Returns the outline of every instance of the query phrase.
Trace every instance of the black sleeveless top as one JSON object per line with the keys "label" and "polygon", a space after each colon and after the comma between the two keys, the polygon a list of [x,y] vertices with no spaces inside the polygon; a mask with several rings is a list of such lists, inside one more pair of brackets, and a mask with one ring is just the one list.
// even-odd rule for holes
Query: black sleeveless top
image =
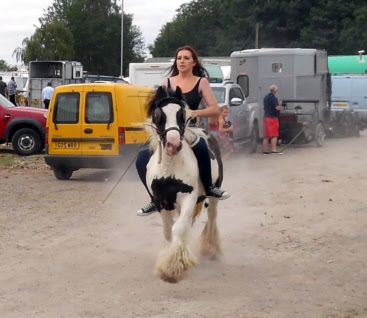
{"label": "black sleeveless top", "polygon": [[[191,110],[197,110],[200,104],[202,97],[199,93],[199,85],[201,80],[201,76],[192,90],[186,93],[183,93],[186,102]],[[171,88],[170,80],[168,77],[168,88]]]}

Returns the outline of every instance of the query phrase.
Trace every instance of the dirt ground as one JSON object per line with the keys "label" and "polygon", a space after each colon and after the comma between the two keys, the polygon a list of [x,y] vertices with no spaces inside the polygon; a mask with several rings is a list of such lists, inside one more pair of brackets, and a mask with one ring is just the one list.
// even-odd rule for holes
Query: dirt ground
{"label": "dirt ground", "polygon": [[[137,217],[134,212],[149,200],[132,167],[116,186],[123,170],[82,170],[75,172],[70,181],[58,181],[44,163],[42,155],[18,158],[5,148],[0,148],[0,162],[15,157],[16,161],[0,166],[1,189],[0,214],[0,317],[11,318],[49,317],[61,318],[84,317],[215,318],[239,317],[260,318],[344,318],[367,317],[367,176],[366,172],[367,144],[367,132],[363,131],[360,138],[336,139],[327,140],[323,147],[317,148],[314,143],[291,147],[282,155],[272,155],[237,153],[225,162],[225,179],[223,188],[231,192],[231,198],[219,203],[219,223],[223,253],[221,259],[216,261],[201,259],[200,264],[191,270],[187,278],[178,284],[169,284],[154,276],[153,270],[157,256],[164,243],[160,215],[156,213],[146,217]],[[203,214],[194,226],[193,236],[198,238],[205,219]]]}

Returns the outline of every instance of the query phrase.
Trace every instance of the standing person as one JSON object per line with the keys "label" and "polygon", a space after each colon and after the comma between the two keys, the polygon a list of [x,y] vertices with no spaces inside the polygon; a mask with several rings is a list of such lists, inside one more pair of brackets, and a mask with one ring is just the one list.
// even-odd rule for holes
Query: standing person
{"label": "standing person", "polygon": [[[205,78],[206,72],[204,68],[199,61],[197,54],[194,49],[189,46],[184,46],[177,49],[175,55],[175,60],[169,71],[171,77],[164,80],[163,85],[170,89],[175,90],[180,87],[187,103],[192,112],[192,117],[205,117],[218,116],[219,112],[219,107],[208,80]],[[198,162],[199,174],[206,193],[206,197],[213,197],[221,200],[229,197],[229,193],[218,188],[212,184],[211,167],[210,157],[206,142],[202,137],[199,141],[191,146]],[[149,193],[146,181],[146,167],[150,159],[151,153],[148,148],[140,151],[136,161],[136,167],[140,178],[151,198],[151,202],[148,205],[137,211],[137,215],[144,216],[157,211],[152,195]],[[207,107],[204,109],[199,109],[199,105],[203,97]],[[196,127],[196,119],[191,121],[190,126]]]}
{"label": "standing person", "polygon": [[10,102],[12,102],[16,107],[16,91],[17,85],[13,76],[12,76],[10,81],[8,83],[8,94]]}
{"label": "standing person", "polygon": [[7,97],[7,84],[4,82],[2,77],[0,75],[0,94],[4,96],[5,97]]}
{"label": "standing person", "polygon": [[41,98],[45,106],[45,109],[48,109],[51,98],[54,91],[54,89],[51,82],[48,82],[46,87],[44,87],[41,94]]}
{"label": "standing person", "polygon": [[234,152],[233,137],[233,127],[230,121],[227,120],[228,114],[229,114],[229,110],[228,106],[223,106],[220,108],[221,114],[218,119],[218,132],[217,137],[221,150],[223,154],[223,160],[227,159],[228,158],[230,154]]}
{"label": "standing person", "polygon": [[[279,119],[280,111],[282,108],[282,101],[278,101],[277,97],[275,96],[278,91],[277,85],[272,85],[268,88],[270,92],[265,96],[263,101],[264,105],[264,114],[263,125],[264,129],[263,148],[263,154],[268,154],[272,153],[277,154],[283,154],[277,150],[277,141],[279,134]],[[269,152],[269,139],[271,146],[271,152]]]}

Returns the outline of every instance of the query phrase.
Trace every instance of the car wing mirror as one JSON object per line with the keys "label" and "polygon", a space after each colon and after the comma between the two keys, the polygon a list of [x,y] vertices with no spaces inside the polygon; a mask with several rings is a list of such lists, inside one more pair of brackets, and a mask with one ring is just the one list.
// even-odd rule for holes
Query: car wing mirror
{"label": "car wing mirror", "polygon": [[235,97],[231,99],[230,104],[232,106],[238,106],[242,104],[243,102],[244,101],[240,98]]}

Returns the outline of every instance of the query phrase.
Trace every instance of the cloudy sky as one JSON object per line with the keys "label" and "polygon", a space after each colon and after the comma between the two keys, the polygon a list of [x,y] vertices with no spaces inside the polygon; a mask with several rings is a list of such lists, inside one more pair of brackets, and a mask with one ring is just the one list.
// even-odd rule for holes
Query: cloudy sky
{"label": "cloudy sky", "polygon": [[[22,46],[22,40],[34,34],[35,26],[39,26],[38,18],[42,17],[44,11],[55,1],[51,0],[12,0],[8,1],[2,0],[0,8],[0,21],[1,25],[0,32],[0,59],[4,60],[11,65],[16,65],[16,60],[12,56],[14,49]],[[145,40],[146,45],[152,44],[164,24],[171,21],[181,4],[190,2],[190,0],[124,0],[124,12],[134,14],[133,23],[139,27]],[[117,0],[117,4],[121,6],[121,0]]]}

